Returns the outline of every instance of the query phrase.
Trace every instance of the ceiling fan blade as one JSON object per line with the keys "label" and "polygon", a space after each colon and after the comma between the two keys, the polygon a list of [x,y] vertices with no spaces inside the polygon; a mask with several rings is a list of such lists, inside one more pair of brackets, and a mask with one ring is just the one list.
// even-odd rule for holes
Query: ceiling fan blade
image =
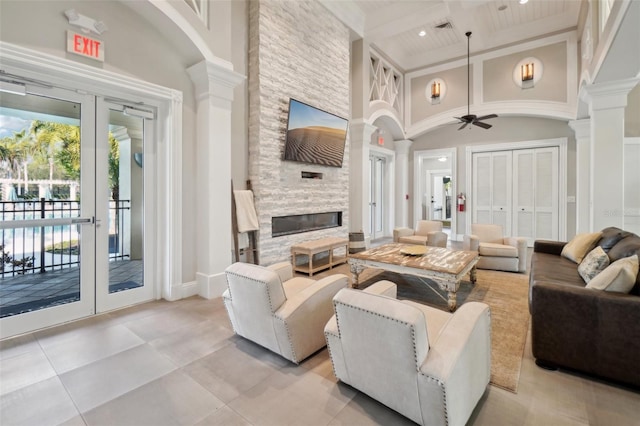
{"label": "ceiling fan blade", "polygon": [[492,127],[492,125],[483,122],[477,121],[473,121],[475,122],[471,123],[477,126],[481,127],[485,129],[488,129]]}
{"label": "ceiling fan blade", "polygon": [[484,120],[493,118],[497,118],[499,116],[496,114],[490,114],[488,115],[482,116],[477,118],[476,120]]}
{"label": "ceiling fan blade", "polygon": [[469,123],[468,122],[464,122],[464,123],[460,128],[459,126],[458,130],[464,129]]}

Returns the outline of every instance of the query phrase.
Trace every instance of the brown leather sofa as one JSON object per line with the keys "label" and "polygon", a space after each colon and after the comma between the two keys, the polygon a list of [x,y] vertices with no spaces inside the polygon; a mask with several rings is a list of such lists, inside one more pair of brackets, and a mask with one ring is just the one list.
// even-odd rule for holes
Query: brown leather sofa
{"label": "brown leather sofa", "polygon": [[[532,320],[532,351],[538,365],[545,368],[568,368],[640,388],[640,273],[631,292],[626,294],[587,289],[577,270],[578,265],[560,255],[566,243],[539,240],[535,242],[531,261],[529,291],[529,308]],[[612,227],[603,230],[603,234],[597,245],[601,246],[608,255],[611,262],[636,254],[640,255],[640,236]]]}

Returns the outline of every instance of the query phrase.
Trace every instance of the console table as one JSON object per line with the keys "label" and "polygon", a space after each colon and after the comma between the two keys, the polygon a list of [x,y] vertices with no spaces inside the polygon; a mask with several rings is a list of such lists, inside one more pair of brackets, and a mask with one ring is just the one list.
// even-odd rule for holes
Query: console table
{"label": "console table", "polygon": [[[312,276],[315,272],[329,268],[331,268],[336,265],[346,263],[347,261],[348,246],[349,242],[347,238],[331,237],[305,242],[291,246],[292,262],[294,271],[306,273]],[[328,257],[314,264],[314,255],[319,254],[324,252],[328,252]],[[307,256],[307,263],[298,265],[295,258],[300,255]],[[345,252],[345,256],[334,256],[334,250],[339,248],[344,248]]]}

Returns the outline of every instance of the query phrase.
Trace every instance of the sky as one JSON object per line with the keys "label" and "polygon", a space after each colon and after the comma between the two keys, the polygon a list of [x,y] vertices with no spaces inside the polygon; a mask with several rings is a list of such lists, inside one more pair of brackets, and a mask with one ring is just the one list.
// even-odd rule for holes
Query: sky
{"label": "sky", "polygon": [[320,126],[340,129],[346,131],[348,122],[346,119],[338,117],[334,115],[320,110],[295,100],[291,98],[289,116],[289,129],[293,129],[314,126]]}
{"label": "sky", "polygon": [[6,137],[12,137],[14,134],[14,132],[19,132],[24,129],[30,127],[31,120],[26,120],[21,118],[0,114],[0,139]]}

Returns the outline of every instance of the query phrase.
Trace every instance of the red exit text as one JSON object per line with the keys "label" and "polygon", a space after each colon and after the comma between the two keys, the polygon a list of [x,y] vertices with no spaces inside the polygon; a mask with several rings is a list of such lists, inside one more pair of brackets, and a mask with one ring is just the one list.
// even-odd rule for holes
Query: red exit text
{"label": "red exit text", "polygon": [[94,39],[84,35],[70,31],[67,31],[67,51],[76,54],[98,60],[104,62],[104,45],[102,41]]}

